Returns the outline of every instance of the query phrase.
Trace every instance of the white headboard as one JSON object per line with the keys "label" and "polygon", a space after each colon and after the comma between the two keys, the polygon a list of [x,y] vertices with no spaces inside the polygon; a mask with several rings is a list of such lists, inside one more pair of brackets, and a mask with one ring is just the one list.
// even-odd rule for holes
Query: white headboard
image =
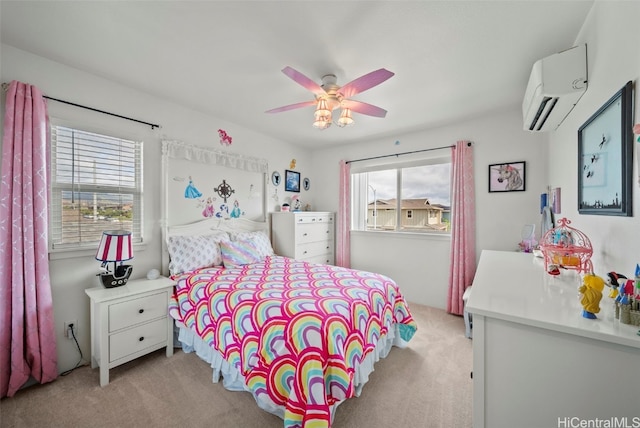
{"label": "white headboard", "polygon": [[211,234],[215,231],[235,232],[258,231],[263,231],[268,234],[268,224],[265,222],[258,222],[241,218],[236,219],[206,219],[196,222],[184,225],[168,226],[167,229],[166,238],[171,236],[202,235]]}
{"label": "white headboard", "polygon": [[226,219],[210,218],[187,224],[171,226],[167,226],[163,237],[162,266],[162,274],[168,276],[169,255],[166,243],[169,236],[201,235],[211,234],[215,231],[235,232],[256,231],[264,231],[269,237],[269,224],[266,222],[258,222],[242,218]]}
{"label": "white headboard", "polygon": [[[267,222],[267,182],[268,164],[266,160],[224,151],[190,145],[182,142],[164,140],[162,144],[162,217],[161,221],[162,237],[162,271],[165,276],[168,272],[169,257],[166,245],[168,237],[174,235],[200,235],[209,233],[213,230],[236,231],[251,231],[262,230],[269,235],[269,226]],[[223,184],[228,187],[226,192],[221,192]]]}

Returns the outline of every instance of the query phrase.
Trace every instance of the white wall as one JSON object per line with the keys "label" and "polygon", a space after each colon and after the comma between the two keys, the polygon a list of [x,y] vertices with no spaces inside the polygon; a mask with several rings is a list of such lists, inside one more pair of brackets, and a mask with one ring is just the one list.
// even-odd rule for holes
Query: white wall
{"label": "white wall", "polygon": [[562,215],[572,221],[571,226],[581,230],[590,238],[594,250],[593,259],[595,273],[601,275],[614,271],[633,276],[636,264],[640,262],[640,186],[637,163],[638,143],[634,143],[633,200],[633,217],[621,217],[577,214],[577,176],[578,154],[577,131],[585,121],[630,80],[636,81],[634,123],[640,122],[640,99],[637,80],[640,73],[640,27],[637,20],[640,15],[640,2],[596,2],[575,43],[586,43],[588,60],[588,89],[570,115],[556,132],[550,135],[548,157],[550,183],[562,188]]}
{"label": "white wall", "polygon": [[[200,146],[221,149],[217,129],[225,129],[233,138],[233,144],[227,150],[246,155],[268,159],[270,171],[276,169],[283,173],[292,158],[297,160],[296,170],[316,184],[308,151],[273,139],[217,118],[206,115],[87,73],[5,45],[1,45],[1,82],[16,80],[38,86],[45,95],[162,125],[162,129],[153,131],[146,126],[54,102],[48,102],[51,119],[62,119],[79,127],[144,141],[144,234],[145,248],[134,247],[133,278],[143,278],[151,268],[160,268],[161,262],[161,139],[179,140]],[[90,328],[88,299],[83,289],[99,286],[96,276],[100,264],[94,258],[95,252],[88,252],[80,257],[50,260],[50,270],[58,350],[59,370],[64,371],[74,366],[79,358],[75,344],[63,337],[63,323],[68,320],[79,320],[79,341],[86,360],[90,359]],[[303,202],[314,204],[314,187],[303,193]],[[285,202],[282,184],[279,188],[280,203]],[[269,199],[269,211],[275,211],[273,200]],[[4,118],[4,96],[2,96],[2,111],[0,117]],[[269,186],[269,196],[274,192]]]}
{"label": "white wall", "polygon": [[[539,195],[546,191],[546,135],[529,133],[522,130],[522,118],[519,105],[510,110],[492,113],[485,116],[426,131],[397,135],[365,143],[314,151],[313,156],[314,170],[323,171],[322,187],[316,190],[317,200],[321,202],[323,210],[337,211],[338,205],[338,179],[339,163],[341,159],[352,160],[365,157],[384,155],[451,145],[460,140],[471,140],[474,145],[474,174],[476,178],[476,212],[477,216],[476,249],[478,259],[482,249],[505,250],[515,250],[520,239],[521,229],[524,224],[533,223],[540,226]],[[356,232],[351,235],[351,250],[352,267],[383,273],[396,280],[408,300],[439,308],[446,308],[446,301],[449,272],[449,255],[450,241],[447,237],[409,236],[398,234]],[[522,192],[488,193],[488,165],[513,161],[526,161],[526,190]],[[526,76],[523,83],[523,94],[526,83]]]}

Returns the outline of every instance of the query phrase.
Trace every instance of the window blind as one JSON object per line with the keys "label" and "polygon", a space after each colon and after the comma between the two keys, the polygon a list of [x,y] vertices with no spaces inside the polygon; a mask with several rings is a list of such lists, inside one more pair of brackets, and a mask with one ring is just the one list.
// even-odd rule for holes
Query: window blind
{"label": "window blind", "polygon": [[131,232],[134,242],[142,242],[142,143],[61,126],[53,126],[51,134],[51,191],[50,238],[52,250],[96,246],[104,230],[123,229]]}

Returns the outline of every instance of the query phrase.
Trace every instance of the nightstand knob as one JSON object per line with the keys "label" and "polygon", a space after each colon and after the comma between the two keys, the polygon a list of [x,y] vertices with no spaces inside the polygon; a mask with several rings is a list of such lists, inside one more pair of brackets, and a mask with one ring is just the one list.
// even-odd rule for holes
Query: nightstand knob
{"label": "nightstand knob", "polygon": [[144,337],[140,337],[139,340],[141,343],[144,339]]}
{"label": "nightstand knob", "polygon": [[139,314],[142,314],[144,311],[144,309],[139,309]]}

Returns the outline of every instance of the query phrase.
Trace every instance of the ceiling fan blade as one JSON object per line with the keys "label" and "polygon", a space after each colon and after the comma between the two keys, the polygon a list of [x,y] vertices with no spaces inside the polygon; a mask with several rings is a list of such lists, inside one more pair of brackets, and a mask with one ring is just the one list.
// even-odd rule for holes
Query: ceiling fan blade
{"label": "ceiling fan blade", "polygon": [[394,73],[382,68],[381,68],[360,77],[342,86],[338,91],[345,98],[350,98],[355,95],[382,83],[394,75]]}
{"label": "ceiling fan blade", "polygon": [[307,101],[289,105],[284,106],[276,108],[266,111],[266,113],[275,113],[282,112],[299,108],[307,107],[308,106],[315,105],[316,101],[314,100],[312,101]]}
{"label": "ceiling fan blade", "polygon": [[318,97],[327,95],[325,91],[322,87],[306,76],[292,68],[288,66],[281,71],[286,75],[299,84],[316,95]]}
{"label": "ceiling fan blade", "polygon": [[348,108],[356,112],[367,115],[371,116],[385,118],[387,111],[379,107],[359,101],[351,100],[343,100],[341,104],[341,108]]}

